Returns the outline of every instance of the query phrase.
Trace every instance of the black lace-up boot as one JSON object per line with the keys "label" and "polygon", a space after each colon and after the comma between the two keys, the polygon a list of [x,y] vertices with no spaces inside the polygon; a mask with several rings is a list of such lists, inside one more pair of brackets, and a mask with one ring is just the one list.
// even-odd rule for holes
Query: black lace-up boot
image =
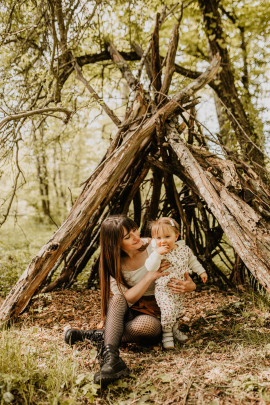
{"label": "black lace-up boot", "polygon": [[103,347],[101,355],[100,372],[97,372],[94,377],[94,383],[104,385],[106,385],[115,380],[121,377],[129,375],[129,370],[126,365],[124,361],[119,357],[119,350],[112,345],[109,344]]}
{"label": "black lace-up boot", "polygon": [[69,329],[65,332],[64,339],[66,343],[72,346],[73,345],[77,342],[81,342],[87,340],[88,340],[93,343],[97,344],[101,344],[103,343],[104,335],[104,330],[96,329],[86,330],[72,329]]}

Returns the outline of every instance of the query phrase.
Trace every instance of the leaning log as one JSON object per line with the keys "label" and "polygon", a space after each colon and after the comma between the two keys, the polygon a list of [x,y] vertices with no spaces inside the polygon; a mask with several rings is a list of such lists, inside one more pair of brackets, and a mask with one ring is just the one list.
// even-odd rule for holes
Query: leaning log
{"label": "leaning log", "polygon": [[198,193],[205,201],[222,228],[235,250],[250,271],[263,287],[270,293],[270,227],[257,212],[235,194],[231,192],[216,178],[208,171],[203,170],[198,162],[181,139],[172,122],[171,125],[167,125],[168,137],[169,143],[177,155],[187,174],[196,186]]}

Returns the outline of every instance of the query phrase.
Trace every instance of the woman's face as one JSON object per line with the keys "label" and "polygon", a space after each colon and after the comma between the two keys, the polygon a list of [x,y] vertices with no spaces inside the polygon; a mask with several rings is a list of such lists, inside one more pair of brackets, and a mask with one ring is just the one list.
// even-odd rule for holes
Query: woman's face
{"label": "woman's face", "polygon": [[134,229],[128,232],[124,227],[124,235],[122,239],[121,245],[121,249],[126,252],[133,252],[131,251],[137,250],[142,247],[143,244],[140,238],[140,234],[138,229],[134,228]]}

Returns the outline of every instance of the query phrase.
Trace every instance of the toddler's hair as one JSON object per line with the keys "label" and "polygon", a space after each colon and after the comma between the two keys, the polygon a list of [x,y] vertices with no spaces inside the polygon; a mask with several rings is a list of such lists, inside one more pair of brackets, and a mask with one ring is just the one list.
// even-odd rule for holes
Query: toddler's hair
{"label": "toddler's hair", "polygon": [[175,233],[175,234],[179,234],[180,233],[180,229],[179,225],[174,219],[167,217],[162,217],[150,223],[151,234],[153,238],[154,237],[155,237],[160,229],[167,227],[171,228]]}

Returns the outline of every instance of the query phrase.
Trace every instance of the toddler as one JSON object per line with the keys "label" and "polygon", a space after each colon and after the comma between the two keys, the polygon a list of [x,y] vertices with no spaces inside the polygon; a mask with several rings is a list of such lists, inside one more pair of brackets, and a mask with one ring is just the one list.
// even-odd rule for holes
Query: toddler
{"label": "toddler", "polygon": [[172,277],[179,280],[185,280],[184,274],[194,272],[199,275],[204,283],[207,281],[207,275],[204,269],[192,252],[183,240],[177,241],[179,234],[179,226],[175,220],[167,217],[163,217],[151,223],[152,245],[155,245],[154,251],[149,256],[145,263],[145,265],[148,271],[158,271],[161,261],[165,256],[171,265],[166,271],[171,274],[157,279],[155,283],[155,297],[161,311],[162,337],[162,341],[164,349],[170,349],[174,348],[174,339],[180,341],[184,341],[188,338],[178,330],[178,320],[183,309],[184,299],[184,294],[180,294],[172,293],[167,286],[168,283]]}

